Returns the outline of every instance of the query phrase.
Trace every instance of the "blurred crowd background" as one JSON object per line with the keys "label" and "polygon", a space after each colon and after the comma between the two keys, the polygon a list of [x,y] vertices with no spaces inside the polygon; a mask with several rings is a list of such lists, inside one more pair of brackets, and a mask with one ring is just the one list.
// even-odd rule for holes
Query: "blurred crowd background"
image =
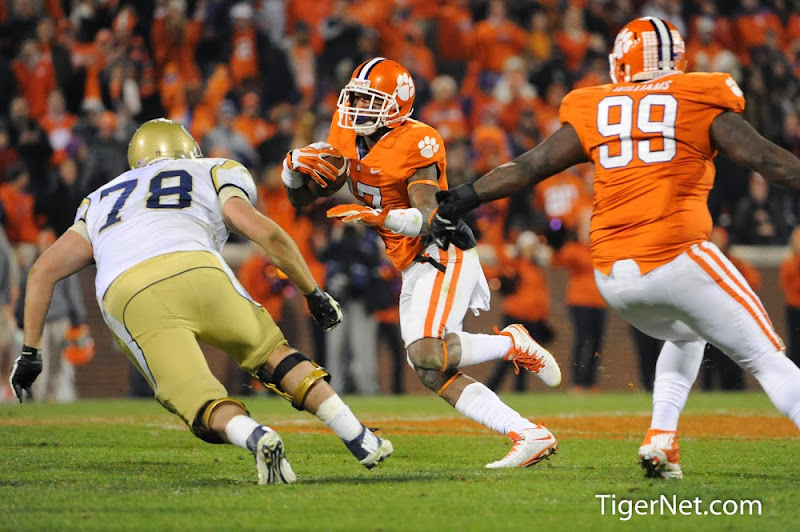
{"label": "blurred crowd background", "polygon": [[[9,324],[0,324],[0,344],[8,346],[21,319],[20,285],[33,258],[68,227],[83,196],[127,169],[127,141],[141,122],[164,115],[183,124],[201,144],[205,156],[234,158],[249,167],[259,187],[261,209],[293,235],[317,278],[361,324],[357,331],[342,327],[327,337],[297,323],[308,319],[290,283],[263,255],[251,250],[237,266],[243,284],[291,334],[313,334],[312,355],[340,377],[339,390],[363,393],[402,392],[405,359],[398,324],[399,274],[391,269],[374,232],[331,223],[324,215],[333,202],[350,201],[346,190],[301,211],[290,206],[279,176],[286,151],[326,138],[338,94],[358,63],[378,55],[398,60],[413,73],[417,89],[414,117],[436,127],[446,143],[450,187],[468,181],[535,146],[559,127],[558,110],[562,97],[573,88],[609,82],[607,56],[617,30],[636,16],[652,15],[671,21],[686,39],[690,71],[728,71],[741,86],[748,101],[744,116],[764,136],[800,156],[800,2],[785,0],[616,0],[265,0],[246,2],[219,0],[0,0],[0,216],[7,240],[8,273],[0,272]],[[479,237],[481,258],[506,320],[525,323],[544,343],[555,334],[548,320],[550,297],[545,270],[564,268],[569,279],[565,296],[573,326],[572,384],[577,391],[596,388],[596,354],[601,352],[606,310],[593,282],[587,244],[593,168],[588,164],[569,170],[516,197],[481,207],[470,221]],[[718,157],[717,180],[709,200],[717,243],[726,250],[729,245],[787,245],[800,212],[797,199],[767,184],[759,175]],[[380,349],[390,349],[395,366],[390,390],[377,389],[376,365],[363,362]],[[789,305],[800,322],[800,278],[788,267],[783,279]],[[636,338],[641,348],[641,382],[647,388],[657,346],[648,338]],[[734,366],[719,382],[741,382]],[[72,309],[69,319],[80,323],[85,312]],[[500,367],[492,379],[496,386],[505,377]]]}

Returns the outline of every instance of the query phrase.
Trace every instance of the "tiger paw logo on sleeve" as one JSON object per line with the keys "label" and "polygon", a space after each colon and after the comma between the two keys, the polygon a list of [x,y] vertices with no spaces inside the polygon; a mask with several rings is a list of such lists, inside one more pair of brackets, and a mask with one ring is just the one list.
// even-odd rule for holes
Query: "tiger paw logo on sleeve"
{"label": "tiger paw logo on sleeve", "polygon": [[409,74],[404,72],[397,77],[397,96],[400,100],[405,101],[409,100],[410,98],[414,96],[415,92],[414,82]]}
{"label": "tiger paw logo on sleeve", "polygon": [[428,158],[432,158],[438,151],[440,147],[435,138],[426,135],[424,139],[419,141],[418,146],[420,149],[420,153],[423,157]]}

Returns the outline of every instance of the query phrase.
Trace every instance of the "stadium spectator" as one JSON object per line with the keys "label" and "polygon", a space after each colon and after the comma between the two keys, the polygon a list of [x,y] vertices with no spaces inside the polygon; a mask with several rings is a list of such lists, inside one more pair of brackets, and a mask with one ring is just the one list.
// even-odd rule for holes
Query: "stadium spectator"
{"label": "stadium spectator", "polygon": [[585,205],[577,216],[577,225],[574,233],[575,237],[567,242],[554,255],[552,265],[565,268],[568,274],[566,298],[573,330],[572,366],[573,370],[573,390],[578,392],[595,391],[599,389],[597,382],[597,370],[602,353],[606,321],[606,303],[599,291],[595,282],[590,245],[590,229],[591,207]]}
{"label": "stadium spectator", "polygon": [[47,112],[47,99],[49,94],[56,89],[56,81],[54,68],[50,57],[42,52],[39,44],[34,37],[25,39],[21,44],[19,54],[12,64],[19,92],[27,100],[30,116],[35,119],[41,118]]}
{"label": "stadium spectator", "polygon": [[524,29],[508,17],[507,8],[505,0],[490,0],[487,18],[475,25],[474,51],[471,56],[470,70],[473,75],[478,75],[488,72],[499,74],[501,73],[508,58],[521,54],[526,44],[527,36]]}
{"label": "stadium spectator", "polygon": [[13,337],[17,327],[14,310],[16,306],[19,295],[21,279],[21,271],[13,248],[6,237],[5,230],[0,226],[0,374],[2,378],[0,386],[0,403],[12,400],[12,391],[7,387],[8,375],[11,372]]}
{"label": "stadium spectator", "polygon": [[69,145],[73,140],[73,129],[77,121],[77,117],[67,111],[64,96],[60,90],[55,90],[48,95],[47,113],[38,121],[47,134],[53,152],[50,161],[51,165],[56,166],[65,160],[68,156],[67,149]]}
{"label": "stadium spectator", "polygon": [[32,247],[37,241],[39,228],[34,209],[34,197],[29,193],[30,173],[23,163],[17,163],[8,169],[5,182],[0,185],[0,202],[3,211],[5,223],[5,232],[9,242],[16,247],[23,246]]}
{"label": "stadium spectator", "polygon": [[204,2],[198,2],[196,10],[191,19],[187,19],[186,6],[185,0],[169,0],[166,4],[160,3],[154,12],[150,35],[155,62],[159,71],[163,72],[168,64],[172,63],[178,66],[178,73],[183,80],[197,80],[202,78],[195,59],[195,52],[201,37],[204,14],[202,7]]}
{"label": "stadium spectator", "polygon": [[474,25],[471,13],[469,9],[469,0],[446,0],[438,10],[436,21],[436,30],[437,44],[435,57],[437,62],[437,70],[443,74],[449,75],[455,79],[457,83],[461,82],[466,72],[466,66],[474,47]]}
{"label": "stadium spectator", "polygon": [[328,333],[326,340],[326,368],[331,372],[331,387],[339,393],[353,392],[364,395],[378,394],[378,324],[374,314],[376,309],[386,307],[376,299],[383,296],[376,288],[381,257],[380,250],[375,234],[359,226],[338,224],[333,229],[330,242],[319,254],[319,258],[326,266],[327,277],[325,285],[326,289],[342,306],[342,313],[347,316],[340,327]]}
{"label": "stadium spectator", "polygon": [[789,335],[788,354],[796,364],[800,364],[800,227],[796,227],[791,233],[790,246],[790,253],[781,264],[779,274],[780,285],[784,295],[786,307],[786,318]]}
{"label": "stadium spectator", "polygon": [[[42,336],[43,372],[33,386],[34,396],[37,401],[41,401],[62,403],[75,401],[78,397],[75,382],[75,368],[62,354],[67,334],[71,327],[86,327],[86,312],[78,277],[70,276],[56,283],[53,288],[50,306],[45,319]],[[50,229],[46,228],[39,232],[37,243],[39,256],[56,241],[56,233]],[[23,282],[19,301],[25,301],[25,285]],[[22,310],[21,305],[18,309],[18,321],[22,324]],[[28,271],[24,271],[24,278],[28,276]]]}
{"label": "stadium spectator", "polygon": [[305,22],[299,21],[295,24],[294,30],[289,39],[288,62],[302,99],[299,105],[304,110],[309,110],[313,105],[317,89],[317,61],[311,41],[312,31]]}
{"label": "stadium spectator", "polygon": [[566,67],[572,76],[576,77],[578,71],[589,48],[591,34],[586,30],[583,17],[583,11],[576,6],[570,6],[561,16],[561,29],[555,33],[553,38],[554,42],[560,49],[564,56]]}
{"label": "stadium spectator", "polygon": [[57,236],[61,235],[72,225],[76,211],[84,196],[85,191],[78,186],[79,167],[75,159],[67,156],[52,173],[56,174],[38,202],[37,209],[45,217],[48,226],[54,230]]}
{"label": "stadium spectator", "polygon": [[735,208],[731,230],[731,239],[735,244],[754,245],[784,245],[787,241],[790,225],[788,219],[787,198],[781,191],[775,190],[771,191],[765,179],[759,173],[754,172],[750,174],[748,195],[740,199]]}
{"label": "stadium spectator", "polygon": [[12,100],[10,108],[10,119],[9,128],[11,143],[16,149],[28,170],[30,179],[29,188],[36,197],[45,186],[48,164],[53,151],[46,134],[34,119],[28,114],[28,105],[25,98],[18,96]]}
{"label": "stadium spectator", "polygon": [[252,148],[256,149],[263,143],[273,136],[276,132],[275,126],[266,121],[260,114],[260,102],[258,94],[252,90],[244,94],[241,98],[241,113],[233,120],[232,129],[246,138]]}
{"label": "stadium spectator", "polygon": [[20,156],[16,148],[12,145],[10,133],[7,123],[0,118],[0,183],[6,179],[7,171],[12,165],[20,160]]}
{"label": "stadium spectator", "polygon": [[687,54],[689,70],[697,72],[709,72],[714,71],[712,67],[716,57],[719,53],[726,49],[714,36],[714,19],[708,16],[700,17],[696,20],[696,37],[687,42]]}
{"label": "stadium spectator", "polygon": [[234,130],[233,126],[238,113],[233,101],[225,100],[220,106],[217,117],[217,125],[205,135],[202,141],[204,153],[210,153],[219,148],[224,148],[231,158],[241,161],[248,167],[252,167],[258,164],[259,160],[258,154],[250,145],[246,137]]}
{"label": "stadium spectator", "polygon": [[[549,322],[550,296],[546,274],[540,265],[549,253],[540,241],[538,235],[530,231],[522,231],[516,239],[511,257],[500,257],[500,291],[502,295],[503,327],[516,323],[523,325],[540,344],[546,346],[554,339],[555,334]],[[487,382],[487,386],[494,391],[499,391],[508,372],[512,367],[506,362],[501,360],[495,363],[495,368]],[[513,388],[516,393],[526,392],[527,372],[517,372],[513,380]]]}
{"label": "stadium spectator", "polygon": [[42,54],[47,58],[52,65],[55,78],[55,86],[65,94],[73,94],[75,82],[73,68],[70,51],[56,40],[56,29],[55,20],[50,17],[43,17],[38,22],[36,26],[36,36]]}
{"label": "stadium spectator", "polygon": [[392,394],[399,395],[405,393],[404,377],[408,367],[406,350],[402,338],[400,326],[399,299],[402,287],[402,277],[391,265],[388,258],[384,255],[378,270],[378,277],[374,288],[376,293],[384,294],[387,296],[376,303],[375,318],[378,323],[378,333],[379,345],[384,344],[389,353],[391,364],[391,382],[390,389]]}
{"label": "stadium spectator", "polygon": [[494,99],[500,104],[501,108],[499,119],[499,124],[507,134],[514,129],[520,111],[529,109],[536,110],[540,105],[536,89],[527,80],[527,73],[524,60],[519,56],[512,56],[507,59],[504,65],[503,72],[493,89]]}
{"label": "stadium spectator", "polygon": [[447,75],[440,75],[433,79],[431,86],[431,99],[422,109],[420,116],[421,120],[437,128],[448,147],[451,141],[458,138],[464,138],[468,136],[468,126],[466,117],[458,97],[458,88],[455,79]]}
{"label": "stadium spectator", "polygon": [[128,168],[126,157],[127,145],[116,137],[118,122],[116,116],[111,111],[106,111],[97,115],[95,126],[98,133],[88,141],[86,147],[86,157],[78,184],[78,188],[84,195],[108,182],[112,177],[120,174]]}
{"label": "stadium spectator", "polygon": [[783,37],[783,27],[777,15],[765,6],[761,6],[759,0],[741,0],[739,9],[733,14],[733,31],[735,51],[743,64],[748,65],[750,61],[750,54],[753,48],[764,44],[767,32],[772,30],[780,40]]}

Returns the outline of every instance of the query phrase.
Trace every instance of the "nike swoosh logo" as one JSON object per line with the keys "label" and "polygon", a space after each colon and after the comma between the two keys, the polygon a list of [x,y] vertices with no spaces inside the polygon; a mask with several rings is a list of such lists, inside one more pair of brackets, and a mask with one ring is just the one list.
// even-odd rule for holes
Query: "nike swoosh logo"
{"label": "nike swoosh logo", "polygon": [[382,170],[378,169],[371,168],[370,170],[370,174],[375,175],[380,173],[381,171]]}
{"label": "nike swoosh logo", "polygon": [[546,441],[554,439],[555,438],[551,435],[548,435],[548,436],[540,438],[535,439],[534,441]]}

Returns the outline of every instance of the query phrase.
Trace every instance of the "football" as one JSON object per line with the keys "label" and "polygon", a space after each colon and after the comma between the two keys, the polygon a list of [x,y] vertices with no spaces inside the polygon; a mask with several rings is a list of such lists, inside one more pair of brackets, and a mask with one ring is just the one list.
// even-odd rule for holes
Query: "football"
{"label": "football", "polygon": [[310,177],[306,177],[308,189],[317,197],[327,197],[332,195],[341,189],[346,182],[349,175],[349,165],[347,160],[342,154],[337,155],[324,155],[323,157],[335,167],[338,169],[338,178],[333,182],[329,182],[327,187],[321,187],[315,180]]}

